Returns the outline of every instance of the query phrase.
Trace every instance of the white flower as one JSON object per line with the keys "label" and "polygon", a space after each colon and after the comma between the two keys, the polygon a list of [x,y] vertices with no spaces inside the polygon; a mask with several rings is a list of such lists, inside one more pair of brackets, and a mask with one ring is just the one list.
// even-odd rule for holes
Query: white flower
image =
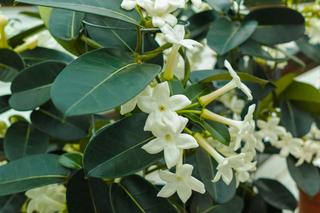
{"label": "white flower", "polygon": [[240,115],[242,111],[245,106],[245,101],[243,100],[238,98],[236,94],[232,92],[229,92],[221,96],[219,100],[235,114],[238,115]]}
{"label": "white flower", "polygon": [[146,132],[147,131],[152,131],[154,126],[158,127],[159,126],[166,126],[169,120],[174,126],[178,126],[180,123],[180,119],[178,115],[175,111],[180,110],[192,103],[186,96],[182,95],[175,95],[170,97],[170,91],[169,87],[168,82],[164,82],[157,85],[154,89],[151,96],[142,96],[139,98],[138,107],[144,112],[149,114],[144,128]]}
{"label": "white flower", "polygon": [[311,140],[306,140],[308,141],[303,142],[303,144],[297,157],[298,159],[298,163],[297,161],[296,166],[298,166],[302,164],[306,161],[307,163],[311,163],[312,160],[314,155],[318,153],[316,152],[319,152],[320,146],[320,144]]}
{"label": "white flower", "polygon": [[303,142],[301,139],[297,138],[293,138],[291,134],[287,132],[286,134],[282,136],[280,140],[279,140],[275,143],[273,145],[278,148],[282,150],[280,150],[280,155],[284,157],[286,157],[290,154],[291,154],[296,157],[297,157],[300,155]]}
{"label": "white flower", "polygon": [[188,122],[186,118],[179,116],[180,120],[180,125],[174,126],[170,125],[170,123],[165,126],[161,126],[152,130],[153,135],[157,137],[151,141],[143,146],[142,148],[146,151],[151,154],[155,154],[164,151],[164,156],[166,164],[169,169],[176,165],[177,165],[180,155],[181,150],[194,148],[198,147],[198,143],[196,141],[191,135],[182,133],[183,130]]}
{"label": "white flower", "polygon": [[121,4],[121,7],[126,10],[133,10],[137,4],[136,0],[123,0]]}
{"label": "white flower", "polygon": [[246,85],[242,83],[240,78],[234,70],[231,65],[226,59],[224,62],[225,67],[228,69],[228,70],[233,79],[232,80],[231,82],[233,83],[235,87],[239,88],[248,98],[248,100],[252,100],[253,98],[251,92],[251,91]]}
{"label": "white flower", "polygon": [[0,166],[3,166],[7,164],[8,163],[5,159],[4,161],[0,161]]}
{"label": "white flower", "polygon": [[280,118],[276,117],[272,116],[274,117],[270,117],[267,122],[262,120],[258,120],[257,122],[257,126],[261,129],[257,132],[257,136],[258,135],[265,140],[270,142],[272,144],[276,143],[278,140],[279,136],[284,135],[286,132],[285,128],[281,126],[279,126]]}
{"label": "white flower", "polygon": [[193,166],[188,164],[184,164],[184,165],[177,167],[176,172],[175,174],[168,171],[160,171],[159,174],[161,179],[167,182],[167,184],[162,188],[158,194],[158,196],[163,197],[169,197],[175,193],[176,191],[177,193],[180,198],[184,203],[190,198],[192,194],[192,190],[201,193],[205,193],[205,189],[204,184],[192,176]]}
{"label": "white flower", "polygon": [[152,92],[152,88],[149,86],[147,86],[146,89],[137,96],[128,102],[121,106],[120,113],[122,115],[126,114],[134,110],[139,101],[140,97],[147,96],[151,96]]}
{"label": "white flower", "polygon": [[315,17],[308,20],[308,24],[306,28],[306,32],[310,38],[310,43],[316,45],[316,44],[320,44],[320,19]]}
{"label": "white flower", "polygon": [[309,132],[306,136],[306,138],[311,139],[320,140],[320,130],[315,123],[313,123]]}
{"label": "white flower", "polygon": [[50,185],[38,188],[32,189],[26,192],[26,196],[30,199],[27,209],[27,213],[39,212],[44,213],[63,212],[66,208],[66,189],[63,185],[53,184],[51,185]]}

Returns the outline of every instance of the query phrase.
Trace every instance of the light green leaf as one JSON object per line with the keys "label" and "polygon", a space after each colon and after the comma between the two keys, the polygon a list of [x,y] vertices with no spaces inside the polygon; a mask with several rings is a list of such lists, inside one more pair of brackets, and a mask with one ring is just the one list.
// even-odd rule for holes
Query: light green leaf
{"label": "light green leaf", "polygon": [[146,64],[138,64],[126,53],[118,51],[112,51],[103,48],[83,55],[66,67],[56,79],[52,87],[51,94],[53,102],[59,110],[68,116],[82,115],[110,110],[120,105],[125,103],[140,93],[155,77],[161,70],[160,65]]}

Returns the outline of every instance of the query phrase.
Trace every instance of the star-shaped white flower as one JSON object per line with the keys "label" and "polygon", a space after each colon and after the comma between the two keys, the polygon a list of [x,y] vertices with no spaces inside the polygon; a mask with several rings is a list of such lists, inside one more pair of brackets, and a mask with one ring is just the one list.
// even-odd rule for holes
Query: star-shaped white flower
{"label": "star-shaped white flower", "polygon": [[273,145],[278,148],[282,150],[280,150],[280,155],[284,157],[286,157],[290,154],[291,154],[296,157],[298,157],[300,156],[303,143],[303,141],[299,138],[295,138],[291,135],[292,134],[288,132],[282,136],[280,140],[279,140],[275,143]]}
{"label": "star-shaped white flower", "polygon": [[179,116],[180,121],[180,125],[176,126],[172,126],[169,122],[166,126],[160,126],[152,130],[153,135],[157,138],[152,140],[148,143],[141,147],[150,154],[155,154],[164,151],[164,156],[166,164],[169,169],[176,165],[179,160],[181,150],[194,148],[198,147],[198,143],[196,141],[191,135],[182,133],[183,130],[188,122],[186,118]]}
{"label": "star-shaped white flower", "polygon": [[279,126],[280,119],[277,117],[273,117],[270,117],[267,122],[262,120],[258,120],[257,123],[257,125],[260,129],[257,133],[260,137],[267,141],[268,141],[272,144],[276,143],[278,140],[279,136],[284,135],[286,132],[285,128],[281,126]]}
{"label": "star-shaped white flower", "polygon": [[170,96],[170,91],[169,87],[168,82],[164,82],[157,85],[154,89],[151,96],[140,96],[138,103],[138,107],[144,112],[149,114],[144,129],[146,131],[151,131],[155,128],[157,128],[160,126],[166,126],[169,120],[173,126],[180,126],[180,119],[178,115],[175,111],[180,110],[192,103],[186,96],[182,95],[176,95]]}
{"label": "star-shaped white flower", "polygon": [[148,86],[147,86],[145,90],[128,102],[122,105],[121,104],[120,114],[123,115],[128,113],[134,110],[137,105],[139,101],[140,97],[147,96],[151,96],[152,92],[152,87]]}
{"label": "star-shaped white flower", "polygon": [[161,171],[159,172],[160,178],[166,182],[168,183],[162,188],[158,194],[158,196],[163,197],[168,197],[172,196],[175,192],[177,192],[179,197],[184,203],[190,198],[192,194],[192,190],[201,193],[205,193],[205,188],[203,183],[192,176],[193,166],[188,164],[184,164],[184,165],[177,167],[176,172],[175,174],[171,172],[167,171]]}
{"label": "star-shaped white flower", "polygon": [[298,158],[298,163],[297,161],[296,166],[302,165],[304,162],[311,163],[311,162],[313,159],[314,155],[316,155],[318,151],[319,153],[320,146],[319,142],[316,142],[312,140],[307,140],[302,143],[302,147],[300,148],[299,153],[296,157]]}

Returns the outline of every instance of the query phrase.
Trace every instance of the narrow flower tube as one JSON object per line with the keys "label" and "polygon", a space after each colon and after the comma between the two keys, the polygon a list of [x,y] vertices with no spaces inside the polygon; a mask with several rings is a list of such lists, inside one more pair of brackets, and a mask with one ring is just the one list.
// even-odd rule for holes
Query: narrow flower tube
{"label": "narrow flower tube", "polygon": [[219,163],[223,161],[224,159],[224,157],[217,152],[206,140],[200,133],[196,133],[194,136],[194,137],[200,146],[201,147],[209,154]]}
{"label": "narrow flower tube", "polygon": [[6,27],[8,23],[8,19],[4,16],[0,15],[0,48],[7,48],[8,46],[7,37],[5,31],[5,27]]}
{"label": "narrow flower tube", "polygon": [[179,57],[179,50],[181,46],[182,45],[174,45],[172,48],[171,52],[168,57],[167,59],[167,63],[166,63],[164,71],[163,76],[165,80],[172,80],[174,77],[174,72],[177,66]]}
{"label": "narrow flower tube", "polygon": [[38,43],[38,37],[36,36],[34,37],[32,37],[28,39],[22,44],[18,46],[13,50],[18,53],[19,53],[23,52],[27,50],[31,50],[37,47]]}
{"label": "narrow flower tube", "polygon": [[213,112],[207,109],[203,109],[201,115],[201,117],[205,119],[214,121],[231,126],[235,127],[239,129],[239,125],[240,127],[242,123],[242,121],[238,121],[228,118],[224,117]]}

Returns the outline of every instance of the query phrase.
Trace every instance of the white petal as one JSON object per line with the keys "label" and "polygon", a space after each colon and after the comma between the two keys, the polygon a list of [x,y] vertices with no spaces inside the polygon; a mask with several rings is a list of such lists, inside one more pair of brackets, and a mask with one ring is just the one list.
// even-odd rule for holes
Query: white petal
{"label": "white petal", "polygon": [[168,145],[164,147],[164,156],[166,164],[169,169],[175,166],[177,163],[179,159],[180,155],[180,150],[174,145]]}
{"label": "white petal", "polygon": [[248,100],[252,100],[253,98],[251,91],[246,85],[242,83],[239,88],[243,93],[247,96]]}
{"label": "white petal", "polygon": [[197,148],[199,146],[197,142],[191,135],[187,134],[180,134],[176,139],[176,143],[178,148],[183,149],[188,149]]}
{"label": "white petal", "polygon": [[178,167],[176,173],[178,176],[187,178],[191,176],[192,175],[193,167],[192,165],[188,164],[183,164],[182,166]]}
{"label": "white petal", "polygon": [[176,16],[173,15],[168,13],[168,14],[163,15],[162,18],[163,20],[171,26],[173,26],[177,24],[178,20],[177,20]]}
{"label": "white petal", "polygon": [[176,188],[175,184],[169,183],[163,187],[159,192],[157,195],[157,196],[167,198],[171,196],[176,192]]}
{"label": "white petal", "polygon": [[204,184],[200,181],[193,177],[190,177],[187,181],[188,185],[192,188],[191,189],[202,194],[205,193],[206,189],[205,191],[205,188]]}
{"label": "white petal", "polygon": [[149,96],[142,96],[138,98],[138,106],[141,110],[142,111],[146,113],[150,113],[156,110],[157,109],[157,105],[153,98]]}
{"label": "white petal", "polygon": [[180,44],[186,48],[190,50],[192,50],[198,47],[202,47],[203,45],[200,43],[194,40],[189,39],[185,39],[181,41]]}
{"label": "white petal", "polygon": [[136,4],[136,0],[123,0],[121,4],[121,8],[122,8],[126,10],[133,10],[135,8]]}
{"label": "white petal", "polygon": [[167,81],[163,82],[159,84],[154,88],[153,93],[153,97],[154,99],[159,101],[164,102],[170,97],[170,89]]}
{"label": "white petal", "polygon": [[142,146],[142,150],[143,149],[150,154],[156,154],[162,151],[163,151],[164,147],[163,146],[163,142],[157,138],[152,140],[146,144]]}
{"label": "white petal", "polygon": [[192,193],[192,191],[190,187],[189,187],[185,184],[179,184],[177,187],[177,192],[179,197],[183,203],[187,203],[185,202],[191,197]]}
{"label": "white petal", "polygon": [[164,170],[160,170],[159,173],[160,178],[166,182],[170,183],[171,182],[175,182],[176,180],[176,175],[174,173]]}
{"label": "white petal", "polygon": [[188,122],[188,119],[184,117],[180,116],[179,117],[180,122],[179,124],[175,130],[176,130],[176,133],[182,133]]}
{"label": "white petal", "polygon": [[154,16],[152,18],[152,24],[156,27],[160,27],[160,28],[164,26],[166,22],[165,21],[162,17]]}
{"label": "white petal", "polygon": [[184,108],[192,103],[185,95],[174,95],[169,98],[169,104],[170,110],[175,111],[180,110]]}
{"label": "white petal", "polygon": [[126,114],[134,110],[137,104],[137,102],[138,98],[136,97],[134,98],[128,102],[121,106],[120,113],[122,115]]}

